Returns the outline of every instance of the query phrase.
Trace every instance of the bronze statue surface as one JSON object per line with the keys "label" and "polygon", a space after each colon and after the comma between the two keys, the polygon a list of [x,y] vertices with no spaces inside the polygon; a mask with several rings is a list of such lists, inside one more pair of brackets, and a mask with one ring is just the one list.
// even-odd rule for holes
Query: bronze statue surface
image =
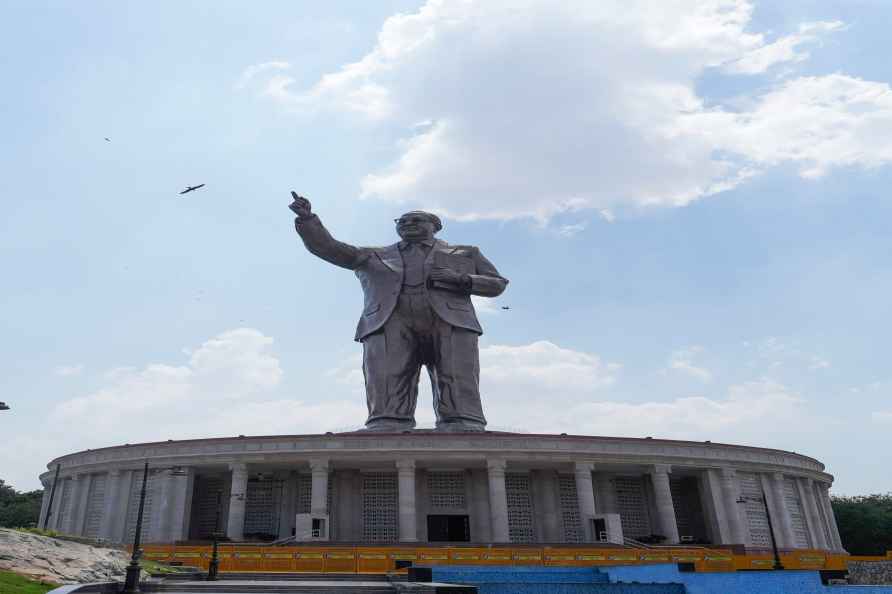
{"label": "bronze statue surface", "polygon": [[289,206],[296,215],[295,227],[309,252],[335,265],[352,270],[360,280],[365,298],[355,337],[363,346],[363,368],[369,414],[366,424],[367,430],[396,431],[413,429],[421,366],[426,367],[432,386],[437,429],[444,431],[483,431],[486,424],[480,399],[478,338],[482,331],[471,300],[471,295],[494,297],[502,294],[508,282],[475,246],[450,245],[434,236],[443,227],[437,215],[421,211],[410,211],[394,221],[401,241],[385,247],[357,247],[334,239],[311,208],[309,200],[292,192],[294,202]]}

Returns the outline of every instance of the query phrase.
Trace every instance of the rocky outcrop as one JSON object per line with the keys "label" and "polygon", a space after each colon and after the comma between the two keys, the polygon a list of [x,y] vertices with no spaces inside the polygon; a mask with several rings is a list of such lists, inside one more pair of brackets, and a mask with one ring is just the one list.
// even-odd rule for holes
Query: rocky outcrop
{"label": "rocky outcrop", "polygon": [[129,555],[123,550],[99,547],[47,537],[20,531],[0,528],[0,570],[7,570],[42,581],[62,584],[110,581],[123,581],[126,566],[129,561]]}

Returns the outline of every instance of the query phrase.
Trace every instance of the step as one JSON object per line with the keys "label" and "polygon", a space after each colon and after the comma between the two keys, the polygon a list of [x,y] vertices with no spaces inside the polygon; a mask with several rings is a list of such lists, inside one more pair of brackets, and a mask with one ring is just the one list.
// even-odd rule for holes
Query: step
{"label": "step", "polygon": [[158,592],[166,594],[322,594],[395,594],[396,590],[395,586],[377,581],[340,581],[322,580],[288,581],[265,581],[229,580],[210,582],[182,582],[145,584],[149,587],[142,587],[143,592]]}
{"label": "step", "polygon": [[[217,581],[230,581],[234,580],[245,581],[350,581],[376,582],[405,581],[405,574],[394,574],[390,576],[386,574],[325,573],[283,572],[219,572]],[[197,581],[203,581],[206,573],[200,574],[165,574],[157,576],[162,578],[166,582]]]}

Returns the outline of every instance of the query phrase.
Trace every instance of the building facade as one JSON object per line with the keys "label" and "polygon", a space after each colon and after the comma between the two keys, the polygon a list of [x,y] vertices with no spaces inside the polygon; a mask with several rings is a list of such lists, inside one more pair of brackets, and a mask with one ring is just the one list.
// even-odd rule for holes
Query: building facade
{"label": "building facade", "polygon": [[[150,464],[143,524],[143,543],[162,543],[208,540],[216,530],[236,541],[310,540],[298,519],[300,514],[325,519],[327,540],[339,543],[590,543],[600,539],[594,518],[617,514],[625,538],[667,544],[743,545],[753,550],[771,547],[766,510],[771,515],[776,542],[781,549],[843,550],[828,497],[832,479],[819,461],[792,452],[724,444],[644,439],[502,433],[453,434],[417,431],[403,434],[358,433],[189,440],[119,446],[75,453],[53,460],[41,478],[45,491],[40,524],[61,532],[117,542],[130,542],[135,528],[145,460]],[[58,465],[59,471],[51,511],[48,506]]]}

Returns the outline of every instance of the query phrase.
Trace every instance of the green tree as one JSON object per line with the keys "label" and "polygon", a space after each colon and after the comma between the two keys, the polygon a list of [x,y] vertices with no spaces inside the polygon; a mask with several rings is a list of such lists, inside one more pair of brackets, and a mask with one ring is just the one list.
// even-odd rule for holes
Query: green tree
{"label": "green tree", "polygon": [[4,480],[0,478],[0,527],[34,527],[38,523],[42,500],[43,491],[39,490],[28,492],[18,492],[12,486],[5,484]]}
{"label": "green tree", "polygon": [[882,555],[888,550],[892,550],[892,493],[849,497],[832,497],[832,504],[844,548],[851,554],[860,555]]}

